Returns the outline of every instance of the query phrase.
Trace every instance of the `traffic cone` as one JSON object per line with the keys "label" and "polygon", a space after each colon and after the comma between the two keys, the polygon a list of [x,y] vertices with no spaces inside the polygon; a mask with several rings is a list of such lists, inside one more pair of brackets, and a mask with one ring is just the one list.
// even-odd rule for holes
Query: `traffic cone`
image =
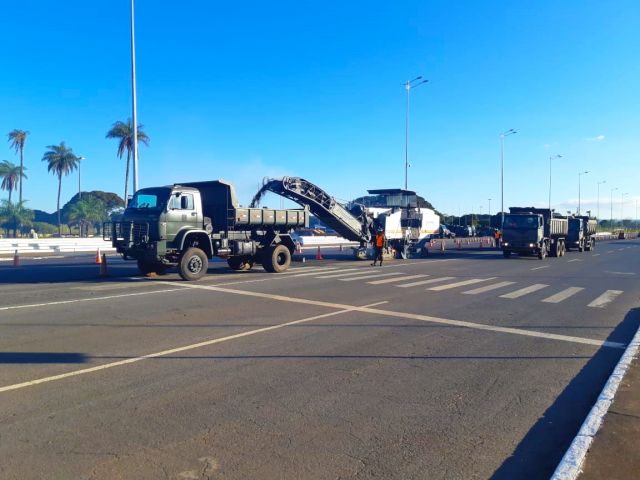
{"label": "traffic cone", "polygon": [[100,258],[100,277],[104,277],[108,276],[108,268],[106,254],[103,253],[101,257]]}
{"label": "traffic cone", "polygon": [[440,249],[441,251],[445,251],[445,242],[446,241],[442,240],[440,245]]}
{"label": "traffic cone", "polygon": [[102,263],[102,258],[100,249],[99,247],[96,253],[95,260],[95,264],[99,264],[98,265]]}
{"label": "traffic cone", "polygon": [[20,261],[19,256],[17,248],[14,253],[13,264],[14,267],[16,267],[20,266]]}
{"label": "traffic cone", "polygon": [[319,245],[318,244],[316,256],[316,260],[323,260],[323,258],[321,254],[321,250]]}

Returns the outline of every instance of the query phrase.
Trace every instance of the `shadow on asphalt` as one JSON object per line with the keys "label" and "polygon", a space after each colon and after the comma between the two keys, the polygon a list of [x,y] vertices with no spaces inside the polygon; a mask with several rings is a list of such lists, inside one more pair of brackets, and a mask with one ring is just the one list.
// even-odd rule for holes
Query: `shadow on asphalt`
{"label": "shadow on asphalt", "polygon": [[45,352],[0,352],[0,364],[74,364],[85,363],[89,360],[86,355],[79,353],[67,353]]}
{"label": "shadow on asphalt", "polygon": [[[598,397],[602,388],[622,355],[623,350],[605,347],[601,347],[574,378],[526,435],[514,451],[495,472],[491,478],[495,480],[534,479],[545,479],[550,478]],[[640,324],[640,309],[636,308],[629,311],[622,322],[616,328],[606,340],[613,342],[627,343],[632,339]]]}

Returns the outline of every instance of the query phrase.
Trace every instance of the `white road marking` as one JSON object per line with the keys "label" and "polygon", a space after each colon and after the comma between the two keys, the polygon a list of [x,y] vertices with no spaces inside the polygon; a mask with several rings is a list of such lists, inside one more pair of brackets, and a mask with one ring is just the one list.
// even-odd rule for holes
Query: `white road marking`
{"label": "white road marking", "polygon": [[587,305],[588,307],[599,308],[603,308],[612,301],[624,292],[620,290],[608,290]]}
{"label": "white road marking", "polygon": [[114,299],[127,297],[147,295],[171,292],[182,290],[185,288],[174,288],[172,289],[167,289],[148,292],[131,293],[125,294],[79,299],[67,300],[43,303],[19,305],[0,307],[0,311],[42,307],[78,303]]}
{"label": "white road marking", "polygon": [[346,282],[366,279],[373,278],[387,277],[388,276],[402,275],[402,273],[400,272],[392,272],[388,273],[372,273],[368,275],[361,275],[353,277],[345,278],[340,278],[337,280]]}
{"label": "white road marking", "polygon": [[570,287],[557,293],[540,301],[550,303],[559,303],[564,300],[585,289],[582,287]]}
{"label": "white road marking", "polygon": [[613,253],[613,250],[611,250],[609,251],[605,252],[608,254]]}
{"label": "white road marking", "polygon": [[396,287],[405,288],[422,285],[440,282],[454,279],[457,277],[441,277],[439,278],[438,278],[426,280],[421,281],[413,282],[406,284],[396,285]]}
{"label": "white road marking", "polygon": [[572,259],[567,261],[567,263],[577,262],[581,262],[583,260],[579,259],[575,258],[577,259]]}
{"label": "white road marking", "polygon": [[[365,269],[363,268],[354,268],[350,269],[339,270],[335,273],[333,273],[326,275],[317,276],[316,278],[322,279],[333,278],[344,276],[356,275],[361,274],[368,274],[372,272],[370,268]],[[354,272],[361,272],[359,273],[352,273]]]}
{"label": "white road marking", "polygon": [[463,292],[461,293],[472,295],[483,293],[504,287],[516,283],[512,281],[504,281],[494,284],[478,288]]}
{"label": "white road marking", "polygon": [[531,268],[532,271],[542,269],[549,268],[548,264],[547,266],[542,266]]}
{"label": "white road marking", "polygon": [[[562,335],[508,327],[501,327],[472,322],[453,320],[417,314],[349,305],[302,298],[251,291],[240,290],[190,283],[186,283],[186,288],[207,290],[230,294],[234,294],[283,302],[308,305],[323,306],[329,308],[367,313],[381,316],[415,320],[427,322],[481,330],[513,334],[562,341],[590,345],[599,347],[624,348],[625,344],[587,338]],[[181,286],[184,284],[177,282],[164,282]]]}
{"label": "white road marking", "polygon": [[118,289],[137,287],[142,287],[150,285],[154,285],[152,283],[135,281],[136,282],[115,282],[111,283],[97,284],[91,286],[87,286],[71,287],[75,290],[90,291],[117,290]]}
{"label": "white road marking", "polygon": [[323,272],[330,273],[328,272],[335,271],[339,271],[341,267],[324,267],[308,272],[297,274],[285,275],[284,277],[288,278],[295,277],[295,278],[300,277],[310,276],[317,275]]}
{"label": "white road marking", "polygon": [[514,299],[534,292],[544,288],[548,287],[548,285],[542,284],[533,284],[533,285],[499,296],[502,298]]}
{"label": "white road marking", "polygon": [[454,288],[483,282],[495,279],[497,277],[488,277],[490,278],[478,279],[470,279],[466,280],[438,286],[427,288],[427,290],[436,291],[441,291]]}
{"label": "white road marking", "polygon": [[602,255],[599,253],[591,255],[594,257]]}
{"label": "white road marking", "polygon": [[609,271],[605,271],[604,273],[614,274],[623,275],[634,275],[637,273],[633,272],[627,272]]}
{"label": "white road marking", "polygon": [[374,285],[384,284],[401,281],[404,281],[412,279],[421,278],[428,276],[429,275],[420,274],[416,274],[418,275],[413,275],[405,276],[398,278],[394,278],[372,281],[366,283]]}
{"label": "white road marking", "polygon": [[382,301],[361,307],[347,308],[298,320],[275,325],[214,339],[171,349],[118,361],[83,369],[73,371],[62,374],[46,377],[11,385],[0,387],[0,393],[72,377],[95,372],[115,367],[138,362],[147,359],[156,358],[228,341],[240,338],[283,328],[289,326],[308,322],[314,320],[342,314],[350,312],[358,308],[366,308],[375,306],[386,303],[388,301]]}

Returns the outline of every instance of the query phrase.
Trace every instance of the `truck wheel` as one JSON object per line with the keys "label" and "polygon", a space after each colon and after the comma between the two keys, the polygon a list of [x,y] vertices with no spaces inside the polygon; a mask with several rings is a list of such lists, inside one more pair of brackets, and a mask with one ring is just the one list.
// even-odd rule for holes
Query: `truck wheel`
{"label": "truck wheel", "polygon": [[546,246],[543,245],[540,250],[538,254],[538,258],[541,260],[544,260],[546,256],[547,252],[546,251]]}
{"label": "truck wheel", "polygon": [[280,273],[285,271],[288,269],[291,262],[291,254],[288,248],[284,245],[280,244],[270,248],[265,253],[263,260],[263,267],[267,272],[276,273]]}
{"label": "truck wheel", "polygon": [[154,262],[145,262],[138,259],[137,265],[140,272],[144,275],[146,275],[154,273],[160,275],[165,274],[168,267],[160,263]]}
{"label": "truck wheel", "polygon": [[178,268],[180,276],[185,280],[190,281],[194,281],[200,279],[206,274],[208,267],[208,260],[206,255],[200,248],[191,247],[182,254]]}
{"label": "truck wheel", "polygon": [[511,251],[503,250],[503,257],[506,258],[510,258],[511,254]]}

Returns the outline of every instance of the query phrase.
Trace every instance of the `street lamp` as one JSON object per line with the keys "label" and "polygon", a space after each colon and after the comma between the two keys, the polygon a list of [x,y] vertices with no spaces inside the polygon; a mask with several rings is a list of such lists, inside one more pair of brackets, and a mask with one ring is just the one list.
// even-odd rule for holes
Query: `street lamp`
{"label": "street lamp", "polygon": [[613,229],[613,192],[619,189],[618,188],[618,187],[611,189],[610,208],[610,228]]}
{"label": "street lamp", "polygon": [[408,157],[409,119],[410,94],[410,90],[420,85],[428,82],[428,80],[423,80],[421,75],[411,80],[406,81],[404,85],[407,94],[406,99],[406,114],[405,137],[405,190],[409,189],[408,188],[408,175],[409,161]]}
{"label": "street lamp", "polygon": [[80,157],[77,157],[78,161],[78,200],[81,200],[81,162],[86,158],[82,156],[78,156]]}
{"label": "street lamp", "polygon": [[[135,36],[134,13],[134,0],[131,0],[131,76],[132,98],[132,111],[133,133],[133,188],[134,194],[138,189],[138,145],[137,112],[136,83],[136,72],[135,49]],[[125,197],[125,204],[127,201]]]}
{"label": "street lamp", "polygon": [[583,171],[585,172],[580,172],[578,173],[579,179],[579,198],[578,211],[578,215],[580,215],[581,211],[581,182],[580,180],[582,175],[588,174],[590,172],[588,171]]}
{"label": "street lamp", "polygon": [[562,158],[562,155],[558,154],[557,155],[549,157],[549,203],[548,207],[550,211],[551,207],[551,194],[552,174],[552,160],[555,159]]}
{"label": "street lamp", "polygon": [[512,128],[500,134],[501,144],[501,229],[503,229],[504,223],[504,137],[518,133],[515,129]]}
{"label": "street lamp", "polygon": [[600,185],[606,183],[606,180],[598,182],[597,183],[597,217],[599,222],[600,217],[599,212],[599,189]]}
{"label": "street lamp", "polygon": [[493,199],[489,198],[488,201],[489,202],[488,207],[488,213],[490,217],[491,215],[491,200]]}

